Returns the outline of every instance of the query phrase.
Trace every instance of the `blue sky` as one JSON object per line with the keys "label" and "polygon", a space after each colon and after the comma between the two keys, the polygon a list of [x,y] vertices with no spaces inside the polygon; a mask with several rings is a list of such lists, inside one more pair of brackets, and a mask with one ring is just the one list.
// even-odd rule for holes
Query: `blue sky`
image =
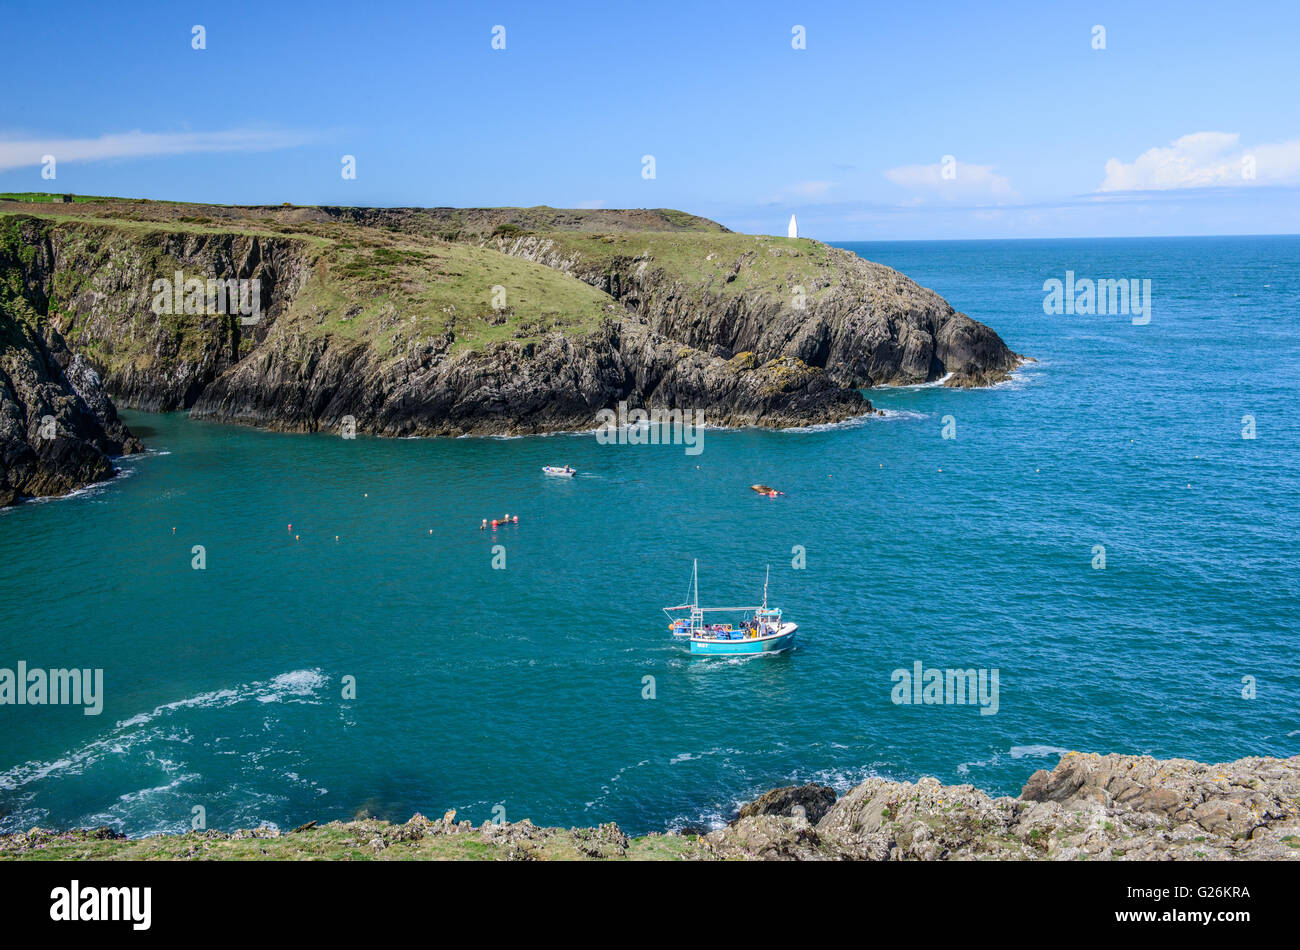
{"label": "blue sky", "polygon": [[[1287,2],[780,3],[303,3],[15,4],[6,0],[0,28],[5,36],[6,92],[0,99],[0,190],[41,190],[214,202],[382,205],[527,205],[682,208],[749,232],[781,233],[794,212],[805,235],[831,240],[1300,232],[1300,3]],[[339,174],[345,153],[356,157],[356,179]],[[55,155],[55,181],[41,178],[45,154]],[[505,50],[492,49],[493,26],[505,26]],[[206,49],[191,48],[195,24],[205,27]],[[792,48],[793,27],[805,27],[806,49]],[[644,155],[654,155],[655,178],[642,177]],[[1105,49],[1093,49],[1095,26],[1105,27]]]}

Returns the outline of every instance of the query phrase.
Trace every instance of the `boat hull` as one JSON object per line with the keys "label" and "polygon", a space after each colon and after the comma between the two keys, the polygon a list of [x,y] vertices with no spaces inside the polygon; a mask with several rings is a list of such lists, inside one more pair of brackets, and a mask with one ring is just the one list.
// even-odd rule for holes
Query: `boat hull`
{"label": "boat hull", "polygon": [[759,638],[727,639],[694,638],[690,640],[690,655],[707,656],[742,656],[784,652],[793,646],[797,628],[797,624],[784,624],[778,633]]}

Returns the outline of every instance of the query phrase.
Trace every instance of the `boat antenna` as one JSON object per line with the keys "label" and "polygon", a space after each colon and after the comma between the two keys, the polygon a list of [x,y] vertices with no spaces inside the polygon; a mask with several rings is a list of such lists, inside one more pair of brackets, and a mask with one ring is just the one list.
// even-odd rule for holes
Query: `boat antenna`
{"label": "boat antenna", "polygon": [[692,606],[698,606],[698,559],[693,559],[693,581],[694,595],[692,601]]}
{"label": "boat antenna", "polygon": [[765,577],[763,601],[763,609],[767,610],[767,600],[768,582],[770,578],[770,563],[767,567],[767,571]]}

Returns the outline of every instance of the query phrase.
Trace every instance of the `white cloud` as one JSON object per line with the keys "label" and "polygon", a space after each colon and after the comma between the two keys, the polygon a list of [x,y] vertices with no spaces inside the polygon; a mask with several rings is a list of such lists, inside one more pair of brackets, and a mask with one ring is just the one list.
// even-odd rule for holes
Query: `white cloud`
{"label": "white cloud", "polygon": [[[996,174],[992,165],[978,165],[956,161],[950,164],[950,177],[944,177],[944,164],[901,166],[885,170],[884,174],[891,182],[915,192],[941,197],[949,201],[1005,201],[1016,200],[1018,196],[1006,177]],[[920,199],[914,196],[909,203],[920,204]]]}
{"label": "white cloud", "polygon": [[1099,187],[1100,191],[1133,191],[1245,185],[1260,182],[1275,184],[1300,183],[1300,140],[1250,148],[1243,146],[1237,133],[1199,132],[1179,137],[1167,147],[1151,148],[1127,164],[1113,158],[1106,162],[1104,179]]}
{"label": "white cloud", "polygon": [[307,143],[311,138],[303,133],[269,130],[235,130],[208,132],[149,133],[137,130],[124,133],[102,135],[96,138],[26,138],[0,137],[0,171],[42,164],[44,155],[52,155],[60,163],[84,162],[126,158],[137,158],[210,152],[239,152],[262,151],[293,147]]}

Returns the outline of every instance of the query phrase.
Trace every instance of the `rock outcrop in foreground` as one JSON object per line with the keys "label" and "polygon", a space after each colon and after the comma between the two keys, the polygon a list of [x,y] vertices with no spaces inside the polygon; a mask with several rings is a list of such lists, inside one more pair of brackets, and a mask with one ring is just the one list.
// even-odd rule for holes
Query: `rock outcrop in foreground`
{"label": "rock outcrop in foreground", "polygon": [[887,860],[1002,859],[1099,860],[1124,859],[1300,859],[1300,756],[1287,759],[1249,758],[1212,766],[1188,760],[1066,753],[1054,770],[1034,772],[1018,798],[992,798],[969,785],[946,786],[929,777],[915,783],[870,779],[843,795],[815,824],[782,801],[764,813],[744,817],[706,837],[712,853],[721,857],[800,860],[843,859]]}
{"label": "rock outcrop in foreground", "polygon": [[814,785],[774,789],[744,807],[731,825],[704,835],[656,834],[631,839],[614,824],[568,829],[539,827],[527,821],[475,827],[451,811],[435,821],[418,814],[401,826],[372,819],[316,825],[315,821],[287,833],[267,828],[226,833],[210,831],[127,840],[110,829],[64,832],[42,830],[0,836],[0,859],[356,859],[911,860],[1115,860],[1300,859],[1300,759],[1246,758],[1228,764],[1207,765],[1187,760],[1070,753],[1052,770],[1033,773],[1019,798],[992,798],[968,785],[946,786],[929,777],[915,783],[870,779],[838,799],[829,787]]}

